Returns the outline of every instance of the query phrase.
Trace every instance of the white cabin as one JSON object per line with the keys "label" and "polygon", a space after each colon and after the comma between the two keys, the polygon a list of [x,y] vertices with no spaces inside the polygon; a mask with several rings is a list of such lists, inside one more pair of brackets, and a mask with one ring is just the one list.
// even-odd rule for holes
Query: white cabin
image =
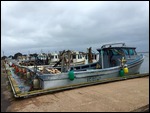
{"label": "white cabin", "polygon": [[83,53],[75,51],[73,56],[72,57],[73,63],[79,63],[84,64],[85,62],[85,55]]}
{"label": "white cabin", "polygon": [[51,56],[51,62],[54,62],[52,63],[59,61],[59,58],[57,53],[52,53]]}
{"label": "white cabin", "polygon": [[47,55],[45,54],[39,54],[38,57],[40,60],[46,60],[47,59]]}

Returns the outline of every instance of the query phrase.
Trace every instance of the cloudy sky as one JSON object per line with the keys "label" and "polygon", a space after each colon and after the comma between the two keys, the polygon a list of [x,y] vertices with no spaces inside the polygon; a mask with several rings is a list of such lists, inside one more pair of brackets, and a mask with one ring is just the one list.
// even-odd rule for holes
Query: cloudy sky
{"label": "cloudy sky", "polygon": [[3,51],[6,56],[13,55],[18,52],[25,54],[32,53],[40,53],[41,51],[47,53],[48,51],[51,52],[67,49],[85,51],[90,47],[96,52],[96,48],[100,48],[103,44],[121,42],[125,42],[129,46],[133,46],[137,47],[137,51],[149,51],[149,2],[142,1],[140,2],[131,2],[127,1],[123,2],[114,2],[108,1],[106,2],[102,1],[86,2],[88,1],[82,2],[77,1],[72,2],[48,1],[21,1],[17,2],[7,1],[8,2],[2,1],[1,4],[1,53],[3,56]]}

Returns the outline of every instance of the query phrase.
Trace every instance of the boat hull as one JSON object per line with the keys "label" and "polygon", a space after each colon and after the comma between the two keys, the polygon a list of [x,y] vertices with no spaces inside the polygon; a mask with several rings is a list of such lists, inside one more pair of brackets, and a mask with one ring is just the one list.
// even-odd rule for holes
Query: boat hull
{"label": "boat hull", "polygon": [[[74,85],[88,83],[92,82],[101,81],[106,79],[110,79],[115,77],[119,77],[120,76],[119,74],[120,68],[121,70],[120,66],[117,66],[115,67],[103,69],[92,69],[85,71],[74,72],[74,76],[75,76],[74,80],[70,80],[68,76],[68,73],[63,73],[56,75],[42,75],[38,77],[41,78],[45,77],[43,81],[43,79],[41,80],[40,78],[40,81],[41,85],[40,83],[42,89],[55,88],[60,87],[64,87],[70,85]],[[128,64],[129,73],[127,74],[125,74],[125,76],[127,75],[139,73],[139,70],[142,63],[144,59],[143,58],[133,63]]]}

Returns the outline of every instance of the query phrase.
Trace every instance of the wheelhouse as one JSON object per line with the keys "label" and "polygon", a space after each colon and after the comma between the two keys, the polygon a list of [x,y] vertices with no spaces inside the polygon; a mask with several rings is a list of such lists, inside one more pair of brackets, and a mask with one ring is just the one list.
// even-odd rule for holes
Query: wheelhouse
{"label": "wheelhouse", "polygon": [[103,47],[99,49],[96,50],[100,53],[99,54],[100,58],[99,56],[100,65],[103,65],[103,68],[107,68],[117,66],[119,66],[121,62],[120,62],[122,58],[124,58],[128,60],[128,62],[131,61],[137,57],[137,54],[135,50],[137,48],[133,47],[128,47],[124,46],[120,47],[114,47],[108,46],[110,47]]}

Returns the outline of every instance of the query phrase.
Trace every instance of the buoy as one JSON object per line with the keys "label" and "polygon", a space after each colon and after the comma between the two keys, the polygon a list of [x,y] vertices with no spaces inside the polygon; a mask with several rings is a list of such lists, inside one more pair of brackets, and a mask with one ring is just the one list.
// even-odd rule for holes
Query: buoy
{"label": "buoy", "polygon": [[14,67],[15,66],[13,62],[12,67]]}
{"label": "buoy", "polygon": [[16,65],[16,73],[20,72],[19,71],[18,67]]}
{"label": "buoy", "polygon": [[121,76],[124,76],[124,70],[122,68],[119,72],[120,77]]}
{"label": "buoy", "polygon": [[30,72],[27,72],[27,78],[30,78]]}
{"label": "buoy", "polygon": [[40,84],[38,79],[34,79],[33,82],[33,88],[36,89],[40,88]]}
{"label": "buoy", "polygon": [[12,62],[11,63],[10,61],[9,66],[12,67]]}
{"label": "buoy", "polygon": [[23,74],[23,68],[20,68],[20,73]]}
{"label": "buoy", "polygon": [[128,72],[128,68],[127,67],[123,67],[125,68],[123,69],[125,74],[129,73]]}
{"label": "buoy", "polygon": [[24,67],[23,69],[23,73],[26,73],[26,69]]}
{"label": "buoy", "polygon": [[19,72],[21,72],[21,68],[20,67],[18,68]]}
{"label": "buoy", "polygon": [[74,80],[75,76],[74,75],[74,71],[72,70],[70,71],[69,71],[68,75],[70,80]]}

